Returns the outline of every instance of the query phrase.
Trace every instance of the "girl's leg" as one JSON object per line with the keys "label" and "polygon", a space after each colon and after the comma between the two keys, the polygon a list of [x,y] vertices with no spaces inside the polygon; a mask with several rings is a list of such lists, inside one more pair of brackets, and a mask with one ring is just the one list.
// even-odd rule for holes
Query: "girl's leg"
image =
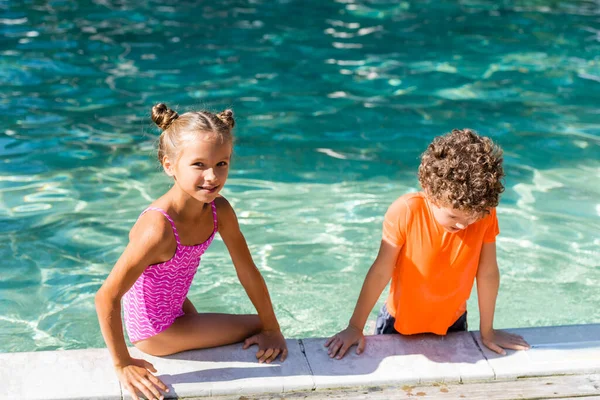
{"label": "girl's leg", "polygon": [[135,343],[136,347],[146,353],[156,356],[164,356],[188,350],[215,347],[240,342],[260,331],[261,323],[258,315],[209,314],[188,313],[176,319],[172,325],[164,331],[150,338]]}

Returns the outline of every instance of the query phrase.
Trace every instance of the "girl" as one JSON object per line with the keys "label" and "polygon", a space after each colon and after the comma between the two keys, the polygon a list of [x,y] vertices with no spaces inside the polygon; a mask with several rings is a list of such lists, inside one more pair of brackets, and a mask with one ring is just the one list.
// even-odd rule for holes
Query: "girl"
{"label": "girl", "polygon": [[[244,349],[254,344],[258,345],[257,360],[269,363],[279,356],[283,362],[287,355],[287,348],[274,313],[265,282],[254,264],[234,211],[228,201],[219,194],[227,179],[232,151],[233,112],[229,110],[216,114],[204,111],[186,113],[180,116],[162,103],[152,107],[152,120],[163,130],[159,140],[158,157],[165,171],[174,181],[173,187],[143,212],[130,232],[128,245],[97,294],[95,302],[102,334],[113,359],[118,378],[136,400],[138,390],[149,399],[162,398],[157,388],[168,392],[167,386],[151,373],[156,371],[150,362],[130,357],[123,335],[121,316],[121,298],[123,302],[125,325],[131,342],[139,349],[151,355],[162,356],[187,350],[225,345],[245,340]],[[230,254],[240,281],[259,315],[200,314],[186,296],[202,255],[210,245],[218,230]]]}

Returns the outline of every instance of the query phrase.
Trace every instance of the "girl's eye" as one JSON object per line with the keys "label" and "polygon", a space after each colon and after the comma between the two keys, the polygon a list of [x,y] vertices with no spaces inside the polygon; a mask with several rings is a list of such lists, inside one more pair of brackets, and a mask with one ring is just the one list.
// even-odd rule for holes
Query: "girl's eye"
{"label": "girl's eye", "polygon": [[228,164],[225,162],[219,162],[217,165],[217,166],[222,167],[222,166],[226,166]]}
{"label": "girl's eye", "polygon": [[199,162],[195,163],[192,165],[199,167],[203,167],[204,165],[203,163]]}

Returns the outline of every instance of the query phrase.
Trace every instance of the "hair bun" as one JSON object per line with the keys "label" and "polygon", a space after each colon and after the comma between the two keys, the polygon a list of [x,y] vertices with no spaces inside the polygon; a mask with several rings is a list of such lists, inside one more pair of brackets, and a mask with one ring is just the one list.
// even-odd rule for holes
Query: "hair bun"
{"label": "hair bun", "polygon": [[151,113],[152,119],[159,128],[166,130],[172,123],[175,120],[179,117],[178,113],[173,110],[169,108],[163,103],[159,103],[152,107]]}
{"label": "hair bun", "polygon": [[235,121],[233,116],[233,112],[231,109],[227,109],[223,111],[217,114],[216,113],[217,118],[227,125],[231,130],[235,126]]}

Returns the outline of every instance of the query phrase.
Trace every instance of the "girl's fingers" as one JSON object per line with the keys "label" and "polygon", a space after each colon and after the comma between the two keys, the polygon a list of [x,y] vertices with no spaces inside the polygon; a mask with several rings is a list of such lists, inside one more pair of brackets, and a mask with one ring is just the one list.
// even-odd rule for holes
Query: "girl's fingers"
{"label": "girl's fingers", "polygon": [[135,381],[134,386],[137,390],[143,394],[147,399],[155,399],[155,398],[145,385],[141,382],[139,381]]}
{"label": "girl's fingers", "polygon": [[258,339],[256,335],[246,339],[244,342],[243,349],[246,349],[250,347],[251,345],[258,344]]}
{"label": "girl's fingers", "polygon": [[159,392],[150,380],[146,378],[142,378],[141,381],[141,382],[152,394],[155,399],[159,399],[161,396],[161,394]]}
{"label": "girl's fingers", "polygon": [[259,359],[263,356],[265,352],[264,350],[259,348],[259,349],[256,354],[256,358]]}
{"label": "girl's fingers", "polygon": [[274,350],[273,348],[269,348],[264,352],[263,356],[259,359],[259,363],[263,363],[266,360],[273,354]]}
{"label": "girl's fingers", "polygon": [[169,388],[161,380],[154,376],[155,375],[150,374],[149,376],[148,374],[148,379],[157,386],[166,392],[170,391],[169,390]]}
{"label": "girl's fingers", "polygon": [[275,360],[280,353],[282,351],[279,349],[274,349],[273,353],[266,361],[266,363],[270,363]]}
{"label": "girl's fingers", "polygon": [[148,377],[149,380],[154,384],[164,391],[167,392],[169,391],[168,387],[158,378],[155,376],[150,374]]}
{"label": "girl's fingers", "polygon": [[136,390],[130,385],[124,385],[127,391],[130,393],[132,400],[139,400]]}
{"label": "girl's fingers", "polygon": [[288,353],[288,349],[286,348],[284,348],[282,352],[281,351],[281,355],[280,358],[281,362],[285,361],[285,360],[287,357]]}
{"label": "girl's fingers", "polygon": [[153,372],[157,372],[157,371],[153,365],[149,362],[144,360],[144,367],[150,371]]}

